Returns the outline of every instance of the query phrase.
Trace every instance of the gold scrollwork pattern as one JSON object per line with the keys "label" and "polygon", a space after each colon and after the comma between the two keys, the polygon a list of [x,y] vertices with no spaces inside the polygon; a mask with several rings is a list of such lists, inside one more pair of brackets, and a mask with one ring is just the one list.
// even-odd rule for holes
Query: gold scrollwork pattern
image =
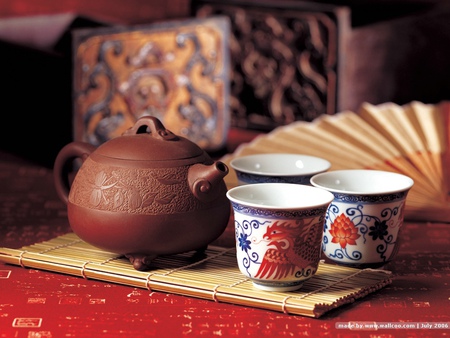
{"label": "gold scrollwork pattern", "polygon": [[87,33],[81,32],[76,34],[75,45],[74,86],[75,138],[97,146],[120,135],[134,124],[139,117],[146,115],[154,116],[162,121],[167,128],[176,134],[187,138],[207,150],[214,150],[222,146],[226,139],[229,123],[229,112],[227,108],[227,98],[229,83],[227,50],[225,43],[229,27],[229,19],[210,19],[157,24],[144,27],[126,29],[114,27]]}

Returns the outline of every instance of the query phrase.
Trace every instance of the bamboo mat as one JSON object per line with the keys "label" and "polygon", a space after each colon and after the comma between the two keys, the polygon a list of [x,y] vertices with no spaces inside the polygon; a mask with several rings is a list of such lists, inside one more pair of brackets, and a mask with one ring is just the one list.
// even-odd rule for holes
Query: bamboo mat
{"label": "bamboo mat", "polygon": [[147,289],[153,291],[158,291],[251,307],[282,312],[288,314],[319,318],[326,312],[352,302],[384,287],[392,282],[391,273],[385,270],[359,269],[337,266],[321,262],[316,275],[304,283],[301,289],[293,292],[267,292],[254,288],[251,281],[239,272],[235,256],[235,248],[224,248],[210,245],[202,256],[195,252],[158,257],[153,261],[154,269],[145,272],[135,270],[125,257],[98,249],[84,242],[72,232],[55,238],[18,249],[0,248],[0,260],[6,263],[60,273]]}

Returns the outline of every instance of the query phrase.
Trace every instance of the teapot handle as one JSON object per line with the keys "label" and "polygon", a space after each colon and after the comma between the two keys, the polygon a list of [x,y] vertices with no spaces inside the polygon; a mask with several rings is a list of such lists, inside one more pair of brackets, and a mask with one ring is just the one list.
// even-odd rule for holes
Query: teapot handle
{"label": "teapot handle", "polygon": [[75,141],[75,142],[70,143],[63,147],[58,154],[55,160],[53,171],[53,175],[56,191],[60,199],[67,204],[71,184],[69,179],[69,175],[71,171],[72,165],[75,159],[79,158],[83,163],[87,158],[96,148],[96,147],[88,143]]}

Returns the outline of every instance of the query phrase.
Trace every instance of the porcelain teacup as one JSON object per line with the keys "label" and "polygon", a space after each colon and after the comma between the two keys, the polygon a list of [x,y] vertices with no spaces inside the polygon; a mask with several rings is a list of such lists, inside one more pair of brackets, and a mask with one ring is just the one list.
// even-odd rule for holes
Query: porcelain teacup
{"label": "porcelain teacup", "polygon": [[321,247],[324,219],[327,208],[334,196],[328,191],[310,186],[286,183],[257,183],[238,186],[229,190],[226,194],[233,206],[236,243],[236,253],[239,269],[246,276],[251,279],[256,288],[269,291],[290,291],[299,289],[305,281],[312,277],[316,273],[321,256]]}
{"label": "porcelain teacup", "polygon": [[292,183],[310,185],[310,178],[314,175],[326,171],[331,167],[331,163],[324,159],[318,157],[300,154],[286,153],[265,153],[263,154],[254,154],[235,158],[230,163],[231,168],[235,170],[239,185],[258,183]]}
{"label": "porcelain teacup", "polygon": [[356,169],[352,170],[340,170],[317,174],[311,178],[311,185],[329,191],[335,196],[327,211],[324,227],[323,244],[323,251],[326,257],[338,264],[361,268],[369,267],[376,268],[383,266],[394,258],[399,248],[400,230],[403,224],[404,212],[407,195],[414,183],[410,177],[397,173],[378,170]]}

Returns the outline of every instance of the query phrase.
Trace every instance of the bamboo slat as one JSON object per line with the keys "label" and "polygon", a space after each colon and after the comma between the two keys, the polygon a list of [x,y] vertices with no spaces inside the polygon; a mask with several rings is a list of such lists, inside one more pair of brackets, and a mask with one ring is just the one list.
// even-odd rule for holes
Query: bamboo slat
{"label": "bamboo slat", "polygon": [[300,290],[292,292],[267,292],[254,288],[252,282],[238,271],[234,248],[225,248],[209,246],[205,253],[200,255],[194,252],[158,257],[153,261],[153,268],[148,271],[137,271],[125,257],[98,249],[82,241],[73,232],[47,241],[18,249],[0,248],[0,260],[8,264],[18,265],[24,268],[34,268],[129,286],[199,298],[281,312],[288,314],[305,316],[318,318],[328,311],[354,301],[380,289],[392,282],[392,277],[390,271],[367,269],[356,269],[328,264],[321,261],[317,274],[303,284]]}

